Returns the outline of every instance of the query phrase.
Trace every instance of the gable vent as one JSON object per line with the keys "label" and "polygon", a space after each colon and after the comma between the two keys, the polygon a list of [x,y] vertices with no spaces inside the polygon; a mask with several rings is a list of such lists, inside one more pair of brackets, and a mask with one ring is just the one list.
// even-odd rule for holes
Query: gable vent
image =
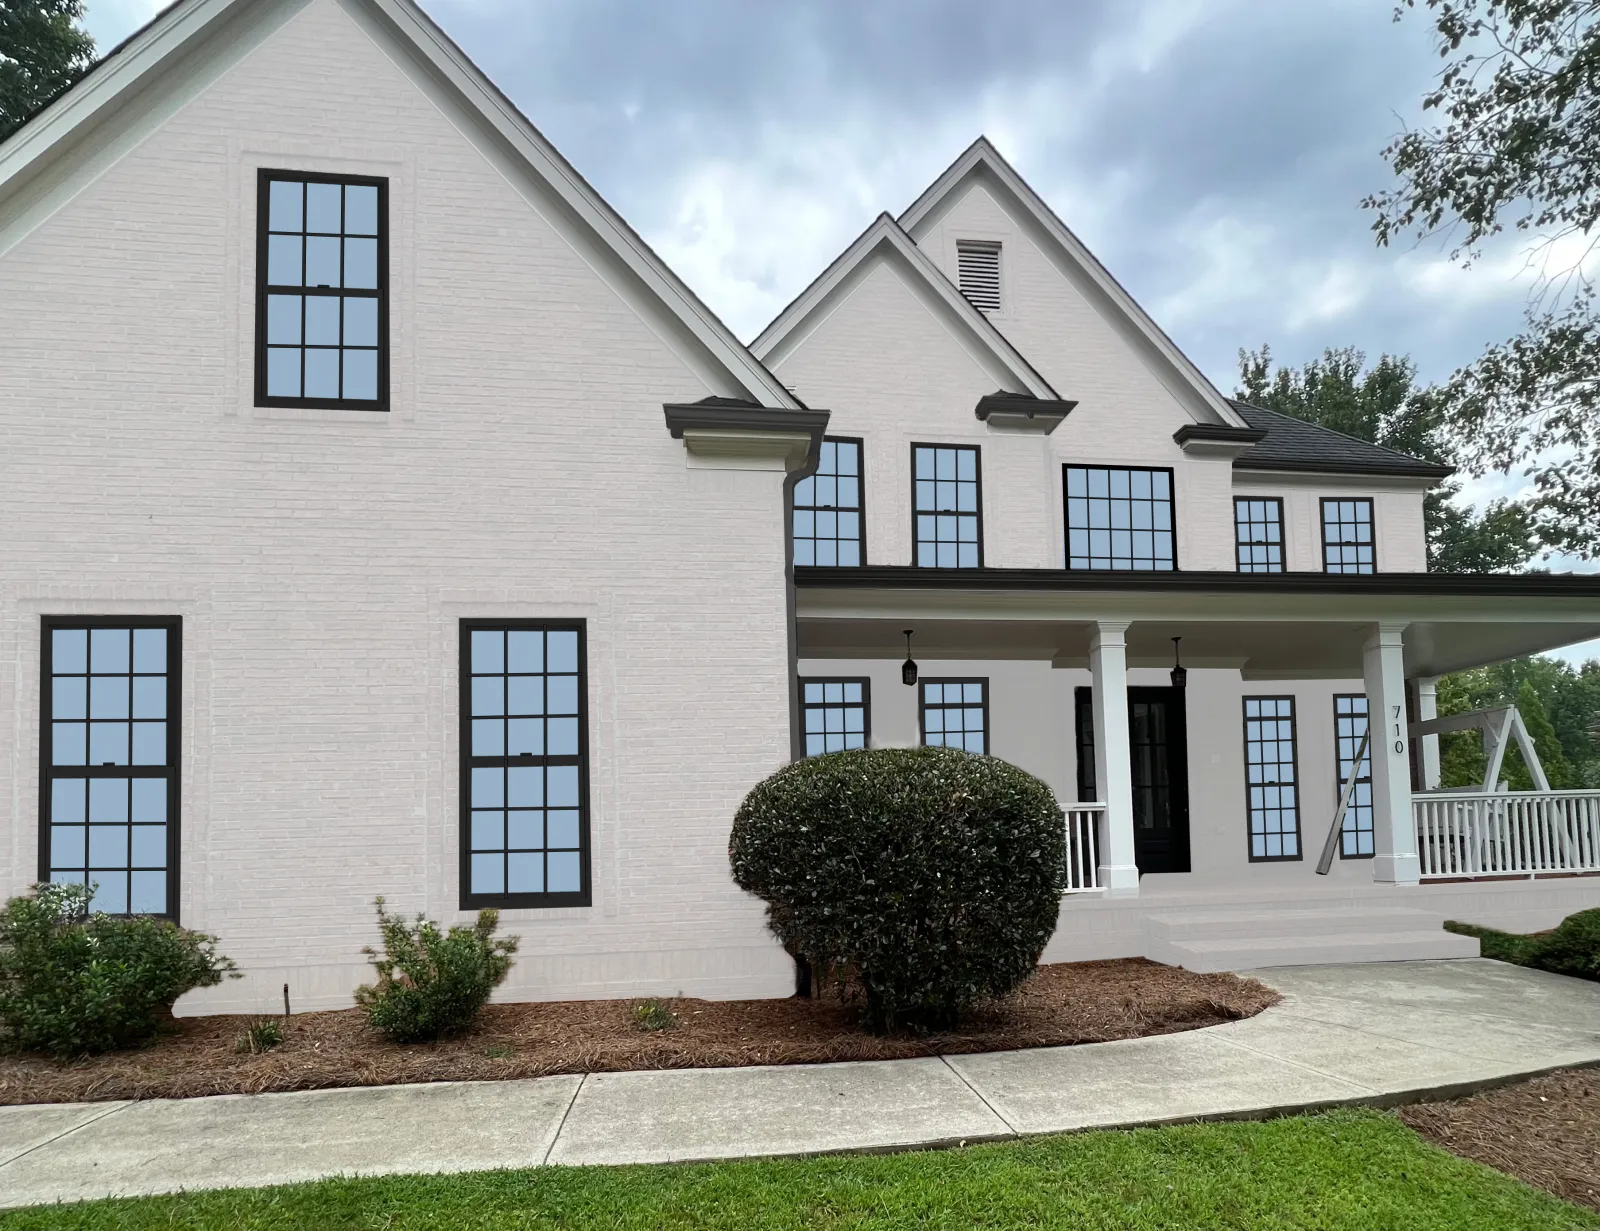
{"label": "gable vent", "polygon": [[957,244],[959,286],[962,293],[976,308],[986,313],[999,311],[1001,306],[1000,287],[1000,262],[1001,244],[992,242],[963,242]]}

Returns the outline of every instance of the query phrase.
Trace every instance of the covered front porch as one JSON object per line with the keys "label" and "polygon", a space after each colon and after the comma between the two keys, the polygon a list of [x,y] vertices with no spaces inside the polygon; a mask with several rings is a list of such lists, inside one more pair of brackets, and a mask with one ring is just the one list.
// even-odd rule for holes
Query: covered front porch
{"label": "covered front porch", "polygon": [[[1433,717],[1433,680],[1448,673],[1600,637],[1600,578],[1566,576],[1111,574],[1037,570],[866,569],[796,569],[798,676],[808,680],[858,674],[871,690],[873,743],[942,742],[922,689],[928,681],[982,682],[983,751],[1014,761],[1049,781],[1063,804],[1069,845],[1068,892],[1050,959],[1169,954],[1166,940],[1205,934],[1278,937],[1346,935],[1350,957],[1439,955],[1438,922],[1447,915],[1498,926],[1545,927],[1600,896],[1600,791],[1440,792],[1436,735],[1413,739],[1413,724]],[[908,628],[920,685],[899,684]],[[1412,954],[1395,938],[1427,934],[1430,943]],[[1171,676],[1178,637],[1186,686]],[[1328,874],[1316,870],[1329,842]]]}

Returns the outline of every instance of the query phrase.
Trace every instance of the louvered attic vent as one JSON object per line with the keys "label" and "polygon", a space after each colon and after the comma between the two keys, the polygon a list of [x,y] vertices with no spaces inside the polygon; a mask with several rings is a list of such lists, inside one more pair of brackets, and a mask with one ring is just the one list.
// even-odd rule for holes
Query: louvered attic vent
{"label": "louvered attic vent", "polygon": [[1001,307],[1000,288],[1000,244],[992,242],[961,241],[957,243],[959,287],[964,296],[976,307],[985,313],[998,311]]}

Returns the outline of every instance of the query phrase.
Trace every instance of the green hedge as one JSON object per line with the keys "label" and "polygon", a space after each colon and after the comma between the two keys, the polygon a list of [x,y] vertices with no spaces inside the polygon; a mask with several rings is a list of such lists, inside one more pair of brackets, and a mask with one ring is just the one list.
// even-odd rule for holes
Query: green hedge
{"label": "green hedge", "polygon": [[382,896],[375,903],[383,952],[364,948],[377,976],[374,983],[356,989],[356,1005],[366,1010],[370,1024],[398,1043],[429,1041],[460,1033],[472,1025],[494,989],[507,977],[519,942],[514,937],[494,938],[499,916],[496,910],[480,910],[474,927],[451,927],[446,933],[420,913],[412,924],[386,911]]}
{"label": "green hedge", "polygon": [[871,1028],[945,1028],[973,1003],[1009,993],[1033,970],[1057,922],[1064,880],[1065,838],[1060,808],[1047,785],[1005,761],[941,748],[855,750],[810,758],[784,768],[751,790],[735,817],[730,848],[733,876],[741,887],[767,900],[770,925],[787,949],[820,971],[834,971],[861,987]]}
{"label": "green hedge", "polygon": [[11,899],[0,912],[0,1041],[13,1048],[67,1056],[108,1051],[145,1042],[170,1020],[172,1007],[183,993],[237,976],[233,961],[217,953],[213,937],[183,929],[170,921],[146,917],[123,917],[87,912],[91,889],[80,885],[40,884],[27,896]]}

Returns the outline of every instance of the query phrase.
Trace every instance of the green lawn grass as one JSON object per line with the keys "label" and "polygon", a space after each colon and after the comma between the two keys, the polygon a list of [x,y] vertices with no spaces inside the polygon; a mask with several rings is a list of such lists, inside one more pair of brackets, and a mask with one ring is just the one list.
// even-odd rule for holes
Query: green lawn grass
{"label": "green lawn grass", "polygon": [[974,1228],[1211,1229],[1315,1228],[1357,1231],[1534,1231],[1600,1228],[1600,1217],[1427,1144],[1389,1115],[1362,1109],[1259,1123],[1231,1123],[1071,1135],[937,1152],[621,1168],[558,1168],[452,1176],[335,1180],[273,1189],[202,1193],[15,1211],[0,1216],[3,1231],[284,1228],[487,1231],[509,1228],[850,1228]]}

